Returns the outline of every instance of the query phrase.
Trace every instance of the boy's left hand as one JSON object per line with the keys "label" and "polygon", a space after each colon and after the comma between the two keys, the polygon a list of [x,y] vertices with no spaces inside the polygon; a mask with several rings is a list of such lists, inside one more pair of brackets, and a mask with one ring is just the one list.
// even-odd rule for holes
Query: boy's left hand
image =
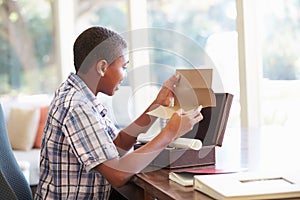
{"label": "boy's left hand", "polygon": [[155,100],[155,103],[164,106],[170,106],[173,104],[174,98],[174,93],[173,93],[176,86],[180,78],[180,75],[173,75],[164,83]]}

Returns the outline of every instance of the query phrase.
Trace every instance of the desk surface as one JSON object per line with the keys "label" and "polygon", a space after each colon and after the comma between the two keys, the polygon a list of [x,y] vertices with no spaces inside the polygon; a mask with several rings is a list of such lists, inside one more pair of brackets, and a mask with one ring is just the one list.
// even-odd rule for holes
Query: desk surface
{"label": "desk surface", "polygon": [[[280,134],[272,130],[271,134],[265,133],[260,135],[256,134],[258,131],[251,131],[250,135],[248,131],[242,134],[238,131],[231,131],[226,134],[225,140],[227,140],[221,148],[217,149],[216,156],[217,161],[216,166],[218,168],[247,167],[250,169],[265,168],[269,169],[276,166],[280,169],[287,169],[287,163],[291,164],[289,166],[296,169],[300,169],[300,165],[292,155],[291,152],[299,152],[300,146],[298,145],[291,145],[300,140],[295,140],[295,137],[291,137],[290,145],[285,148],[278,148],[276,141],[280,139],[281,132]],[[164,169],[156,169],[150,170],[148,166],[147,172],[143,172],[135,175],[130,183],[123,188],[117,189],[118,191],[129,199],[140,199],[153,200],[156,198],[160,200],[167,200],[171,199],[182,200],[180,199],[189,200],[197,199],[210,200],[211,198],[197,191],[194,191],[192,187],[185,187],[173,182],[168,179],[168,173],[172,170]],[[249,147],[252,147],[252,151],[249,151]],[[270,154],[265,152],[272,152]],[[274,159],[276,160],[270,160],[270,158]]]}
{"label": "desk surface", "polygon": [[[138,199],[153,200],[156,198],[160,200],[165,200],[173,199],[180,200],[182,199],[187,200],[200,199],[207,200],[211,198],[197,191],[193,191],[193,187],[185,187],[178,184],[168,179],[168,173],[172,170],[166,169],[160,169],[148,166],[144,172],[135,175],[130,183],[126,184],[124,187],[116,189],[119,193],[123,195],[126,199],[133,200]],[[223,145],[221,149],[217,148],[216,151],[216,167],[223,168],[228,166],[229,167],[235,167],[240,166],[240,160],[241,148],[240,143],[241,139],[238,131],[232,131],[226,134],[225,140],[230,140],[230,143]],[[229,156],[224,157],[223,154],[230,155],[229,163],[227,157]],[[206,166],[205,168],[208,168],[215,167],[214,165],[210,166]],[[204,168],[204,167],[196,167],[199,168]]]}
{"label": "desk surface", "polygon": [[197,191],[193,190],[193,187],[185,187],[178,184],[168,179],[168,174],[171,170],[163,169],[158,169],[160,170],[143,173],[140,173],[135,176],[132,181],[135,184],[144,190],[143,198],[148,200],[152,199],[167,200],[172,199],[181,200],[187,200],[200,199],[207,200],[211,198]]}

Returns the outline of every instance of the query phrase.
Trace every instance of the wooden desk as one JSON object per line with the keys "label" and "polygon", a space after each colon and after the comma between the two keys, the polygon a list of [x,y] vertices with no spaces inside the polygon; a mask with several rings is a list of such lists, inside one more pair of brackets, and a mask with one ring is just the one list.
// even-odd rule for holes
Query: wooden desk
{"label": "wooden desk", "polygon": [[[197,191],[193,191],[193,187],[185,187],[178,184],[168,179],[168,173],[172,170],[166,169],[161,169],[148,166],[142,173],[136,174],[130,182],[125,186],[121,188],[114,189],[119,193],[126,199],[133,200],[152,200],[156,199],[161,200],[172,200],[170,199],[179,200],[203,200],[210,200],[213,199]],[[221,149],[217,148],[216,155],[217,153],[217,159],[216,168],[231,167],[237,167],[236,168],[240,167],[240,154],[241,154],[239,142],[240,142],[240,137],[237,138],[238,132],[231,132],[226,139],[230,139],[230,143],[223,145]],[[209,168],[216,167],[212,165],[210,166],[206,166],[190,168],[190,169]],[[223,154],[229,155],[224,158]],[[119,200],[119,198],[114,198]]]}
{"label": "wooden desk", "polygon": [[[217,161],[216,165],[219,169],[227,166],[232,167],[247,167],[250,169],[268,169],[276,167],[280,170],[300,169],[300,164],[294,156],[290,156],[292,152],[300,152],[300,147],[297,142],[300,141],[291,137],[290,143],[292,144],[283,148],[277,148],[281,143],[276,141],[281,139],[282,132],[277,133],[273,130],[269,135],[268,131],[263,134],[258,134],[258,131],[254,131],[249,134],[246,132],[240,135],[233,131],[230,131],[225,138],[227,140],[217,153]],[[168,179],[168,174],[171,170],[163,169],[158,169],[156,170],[136,174],[130,182],[124,187],[117,189],[117,191],[125,197],[124,199],[140,200],[144,199],[149,200],[153,200],[156,198],[159,200],[170,199],[183,200],[211,200],[211,198],[197,191],[194,191],[192,187],[185,187],[173,182]],[[250,146],[253,151],[248,151]]]}
{"label": "wooden desk", "polygon": [[[148,167],[146,172],[140,173],[135,175],[131,181],[125,186],[121,188],[116,189],[125,199],[134,200],[143,200],[141,199],[150,200],[154,200],[156,199],[161,200],[193,200],[210,200],[213,199],[197,191],[193,190],[193,187],[185,187],[178,184],[168,179],[168,173],[172,170],[164,169],[156,169]],[[201,167],[204,168],[210,168],[214,166],[212,166]]]}
{"label": "wooden desk", "polygon": [[185,187],[178,184],[168,179],[168,174],[171,170],[163,169],[158,169],[160,170],[150,172],[137,174],[132,180],[135,185],[143,189],[143,197],[140,199],[151,200],[157,199],[162,200],[197,200],[201,199],[206,200],[211,199],[211,198],[197,191],[193,190],[193,187]]}

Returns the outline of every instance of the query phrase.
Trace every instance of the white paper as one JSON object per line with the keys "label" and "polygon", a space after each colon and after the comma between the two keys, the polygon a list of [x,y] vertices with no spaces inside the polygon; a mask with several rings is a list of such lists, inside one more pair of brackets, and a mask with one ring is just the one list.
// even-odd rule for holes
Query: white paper
{"label": "white paper", "polygon": [[[173,142],[169,144],[169,147],[178,148],[189,149],[198,150],[202,148],[202,144],[201,140],[197,139],[187,138],[177,138],[177,139],[173,141]],[[140,134],[137,139],[137,141],[142,143],[146,143],[152,140],[156,135]]]}
{"label": "white paper", "polygon": [[185,138],[177,138],[177,139],[173,141],[173,142],[168,145],[171,147],[187,149],[200,150],[202,146],[202,144],[201,140],[197,139]]}
{"label": "white paper", "polygon": [[146,113],[149,115],[150,115],[164,119],[170,119],[174,112],[176,112],[176,109],[172,107],[171,107],[160,106],[155,109]]}
{"label": "white paper", "polygon": [[[172,116],[179,108],[171,107],[160,106],[155,109],[146,113],[149,115],[151,115],[159,118],[166,119],[170,119]],[[200,107],[192,109],[190,110],[184,112],[187,113],[195,111],[195,109],[197,109]]]}

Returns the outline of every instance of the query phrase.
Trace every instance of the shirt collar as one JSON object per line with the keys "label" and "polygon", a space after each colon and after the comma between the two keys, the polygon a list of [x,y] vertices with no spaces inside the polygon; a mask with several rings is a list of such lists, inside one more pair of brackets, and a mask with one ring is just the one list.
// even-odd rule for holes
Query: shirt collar
{"label": "shirt collar", "polygon": [[73,73],[71,73],[68,78],[68,84],[72,85],[76,90],[82,93],[84,93],[82,94],[88,98],[88,100],[89,100],[95,104],[95,105],[99,110],[102,117],[105,117],[106,113],[107,115],[107,110],[105,107],[94,94],[87,86],[83,80],[77,75]]}

